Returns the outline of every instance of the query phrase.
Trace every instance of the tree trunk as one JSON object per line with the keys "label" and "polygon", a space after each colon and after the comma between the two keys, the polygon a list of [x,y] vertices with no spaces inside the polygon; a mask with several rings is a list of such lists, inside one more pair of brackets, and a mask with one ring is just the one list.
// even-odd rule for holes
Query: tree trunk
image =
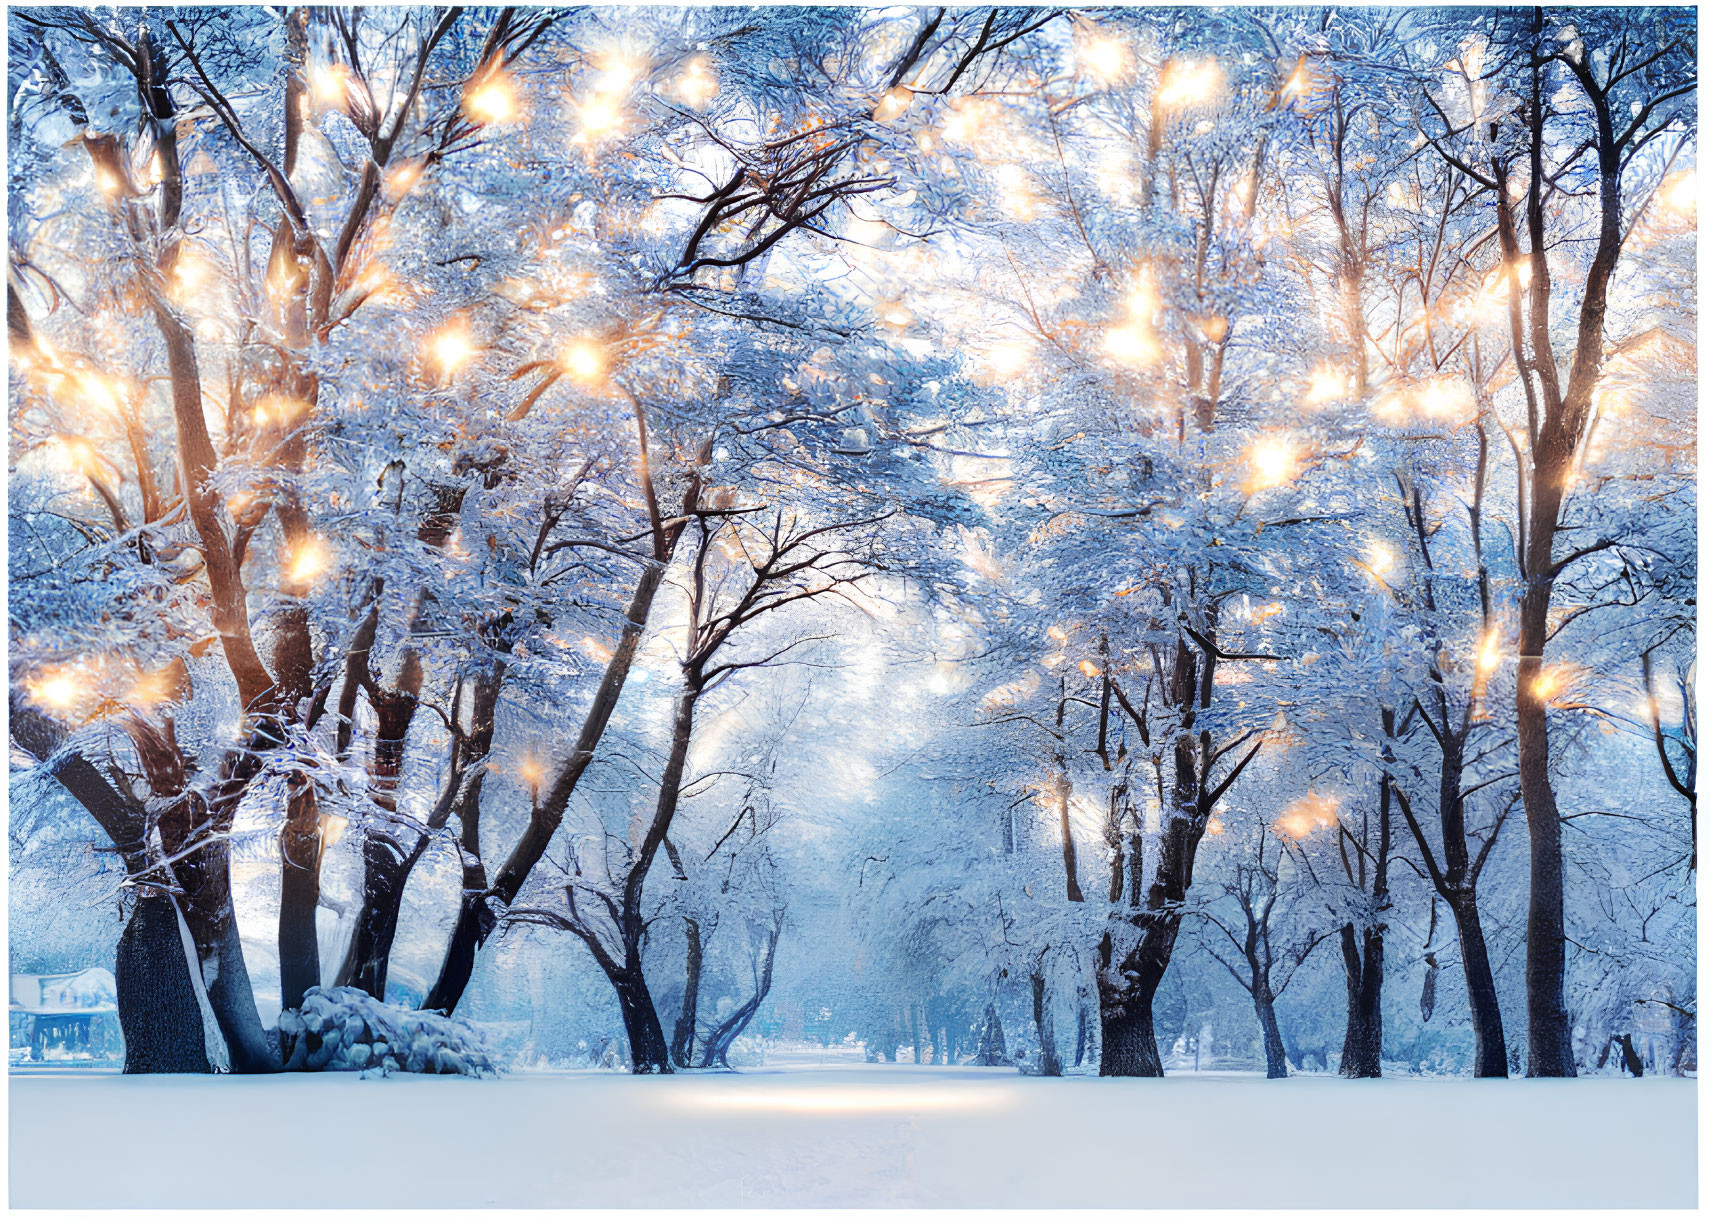
{"label": "tree trunk", "polygon": [[378,1000],[385,1001],[391,951],[395,940],[404,892],[411,871],[429,842],[426,837],[417,837],[413,850],[407,854],[388,835],[380,831],[368,831],[363,843],[363,894],[360,912],[336,982],[362,990]]}
{"label": "tree trunk", "polygon": [[[480,768],[456,802],[453,811],[460,823],[459,842],[461,857],[461,902],[441,968],[423,1003],[423,1008],[451,1016],[474,969],[475,953],[483,934],[479,916],[488,914],[484,900],[488,880],[481,855],[480,828],[481,793],[486,770]],[[495,728],[495,712],[506,669],[501,662],[476,680],[471,727],[462,760],[472,767],[490,754]]]}
{"label": "tree trunk", "polygon": [[451,1016],[473,974],[476,953],[499,922],[491,901],[503,908],[512,904],[528,875],[545,852],[557,830],[581,775],[591,762],[623,689],[665,571],[665,559],[644,569],[626,609],[624,627],[581,728],[577,743],[547,793],[533,809],[526,829],[490,886],[475,892],[467,887],[441,972],[424,1005]]}
{"label": "tree trunk", "polygon": [[617,993],[631,1057],[631,1071],[636,1074],[671,1073],[673,1068],[665,1037],[655,1008],[639,967],[631,967],[617,977],[609,975]]}
{"label": "tree trunk", "polygon": [[1477,1078],[1505,1078],[1508,1073],[1503,1021],[1484,936],[1474,898],[1463,894],[1450,906],[1459,938],[1475,1041],[1475,1059],[1474,1074]]}
{"label": "tree trunk", "polygon": [[[143,890],[121,936],[116,954],[117,1012],[126,1047],[126,1072],[211,1072],[206,1046],[201,1008],[184,944],[177,906],[167,894]],[[12,706],[13,737],[23,742],[29,728],[41,734],[27,747],[43,761],[53,758],[51,774],[102,828],[132,879],[172,880],[171,867],[151,868],[147,809],[115,789],[111,781],[78,751],[52,756],[61,743],[57,729],[31,716],[28,708]]]}
{"label": "tree trunk", "polygon": [[1088,1015],[1087,1004],[1081,999],[1079,1004],[1074,1063],[1074,1067],[1082,1067],[1085,1061],[1088,1032]]}
{"label": "tree trunk", "polygon": [[1354,926],[1348,923],[1341,930],[1341,945],[1346,974],[1348,1007],[1346,1032],[1341,1056],[1340,1075],[1350,1078],[1377,1078],[1381,1077],[1383,956],[1384,948],[1383,934],[1379,927],[1365,928],[1361,950]]}
{"label": "tree trunk", "polygon": [[752,1020],[771,988],[774,960],[782,925],[777,921],[770,933],[754,994],[729,1017],[712,1031],[706,1044],[701,1067],[728,1066],[728,1055],[733,1044]]}
{"label": "tree trunk", "polygon": [[1062,1074],[1056,1047],[1051,1004],[1046,997],[1046,985],[1044,973],[1039,967],[1031,973],[1033,1013],[1040,1046],[1039,1073],[1044,1076],[1058,1077]]}
{"label": "tree trunk", "polygon": [[322,838],[313,784],[300,772],[289,776],[286,820],[281,833],[281,889],[278,931],[278,948],[283,1009],[300,1009],[306,991],[320,984],[320,958],[316,924],[322,851]]}
{"label": "tree trunk", "polygon": [[175,902],[166,894],[150,891],[139,896],[116,948],[116,978],[119,1018],[125,1042],[125,1073],[207,1073],[212,1070],[206,1050],[202,1012],[191,971],[190,954]]}
{"label": "tree trunk", "polygon": [[673,1063],[679,1067],[689,1067],[694,1054],[696,1017],[698,1009],[701,970],[703,954],[700,929],[694,919],[685,917],[687,943],[686,960],[686,979],[682,1007],[675,1029],[671,1053]]}
{"label": "tree trunk", "polygon": [[1254,1008],[1263,1032],[1265,1058],[1268,1079],[1286,1078],[1288,1074],[1286,1054],[1276,1015],[1274,1000],[1267,990],[1263,989],[1256,992],[1253,997]]}
{"label": "tree trunk", "polygon": [[[1530,888],[1526,932],[1526,991],[1529,1055],[1526,1075],[1533,1077],[1571,1077],[1577,1075],[1564,997],[1565,956],[1564,889],[1560,815],[1550,780],[1546,701],[1538,689],[1552,581],[1544,576],[1531,582],[1521,602],[1517,695],[1519,778],[1530,840]],[[1526,564],[1532,574],[1545,576],[1551,567],[1550,551],[1554,537],[1553,519],[1537,524],[1539,506],[1533,506],[1531,539]],[[1542,481],[1534,481],[1550,516],[1558,516],[1560,497],[1540,488]]]}

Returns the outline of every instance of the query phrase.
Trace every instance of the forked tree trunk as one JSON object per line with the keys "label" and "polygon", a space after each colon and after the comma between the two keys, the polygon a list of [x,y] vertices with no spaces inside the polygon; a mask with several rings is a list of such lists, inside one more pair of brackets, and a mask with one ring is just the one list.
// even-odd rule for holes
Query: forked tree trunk
{"label": "forked tree trunk", "polygon": [[1450,904],[1459,940],[1472,1021],[1475,1046],[1474,1076],[1478,1078],[1506,1078],[1508,1073],[1503,1021],[1484,936],[1474,897],[1456,894]]}
{"label": "forked tree trunk", "polygon": [[771,987],[775,955],[781,930],[781,923],[777,920],[770,933],[763,957],[762,966],[753,995],[738,1008],[727,1020],[716,1026],[707,1040],[701,1067],[728,1066],[728,1057],[732,1045],[753,1019]]}
{"label": "forked tree trunk", "polygon": [[1341,945],[1347,985],[1347,1023],[1339,1072],[1346,1078],[1376,1078],[1381,1076],[1383,955],[1384,949],[1383,932],[1376,926],[1363,930],[1361,944],[1355,926],[1347,923],[1341,930]]}
{"label": "forked tree trunk", "polygon": [[533,808],[527,828],[489,887],[471,888],[468,874],[459,914],[441,971],[424,1005],[451,1016],[469,983],[477,951],[498,924],[495,907],[511,906],[524,882],[549,845],[560,824],[577,783],[591,761],[619,699],[665,571],[665,562],[645,567],[625,612],[624,628],[582,726],[577,743],[551,788]]}

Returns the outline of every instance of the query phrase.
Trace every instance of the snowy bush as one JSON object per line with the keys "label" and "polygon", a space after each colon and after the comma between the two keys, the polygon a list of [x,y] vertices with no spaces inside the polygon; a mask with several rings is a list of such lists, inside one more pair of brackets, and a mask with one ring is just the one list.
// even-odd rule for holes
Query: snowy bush
{"label": "snowy bush", "polygon": [[474,1026],[430,1012],[409,1010],[378,1001],[355,987],[316,987],[307,992],[301,1009],[282,1011],[279,1022],[280,1045],[285,1071],[360,1071],[384,1076],[397,1071],[485,1076],[499,1071]]}

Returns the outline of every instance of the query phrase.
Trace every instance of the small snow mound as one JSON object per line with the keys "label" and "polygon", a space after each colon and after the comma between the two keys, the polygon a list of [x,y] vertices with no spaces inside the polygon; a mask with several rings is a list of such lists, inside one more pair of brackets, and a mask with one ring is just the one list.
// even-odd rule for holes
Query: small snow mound
{"label": "small snow mound", "polygon": [[473,1025],[432,1012],[411,1010],[381,1002],[354,987],[313,988],[306,993],[301,1009],[282,1011],[278,1027],[285,1071],[361,1071],[366,1079],[384,1077],[404,1066],[409,1071],[482,1077],[498,1074],[498,1068]]}

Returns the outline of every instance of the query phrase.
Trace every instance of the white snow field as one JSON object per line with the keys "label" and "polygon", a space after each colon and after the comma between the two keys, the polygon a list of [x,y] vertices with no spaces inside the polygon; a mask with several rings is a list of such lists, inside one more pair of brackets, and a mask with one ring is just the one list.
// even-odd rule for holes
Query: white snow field
{"label": "white snow field", "polygon": [[775,1062],[751,1072],[646,1078],[609,1073],[517,1074],[498,1079],[404,1075],[364,1082],[354,1073],[286,1074],[260,1078],[54,1074],[10,1076],[10,1201],[12,1208],[457,1207],[849,1207],[1086,1208],[1695,1207],[1696,1201],[1696,1081],[1666,1078],[1488,1082],[1425,1078],[1359,1082],[1312,1076],[1273,1083],[1240,1074],[1171,1075],[1164,1081],[1043,1080],[992,1069]]}

